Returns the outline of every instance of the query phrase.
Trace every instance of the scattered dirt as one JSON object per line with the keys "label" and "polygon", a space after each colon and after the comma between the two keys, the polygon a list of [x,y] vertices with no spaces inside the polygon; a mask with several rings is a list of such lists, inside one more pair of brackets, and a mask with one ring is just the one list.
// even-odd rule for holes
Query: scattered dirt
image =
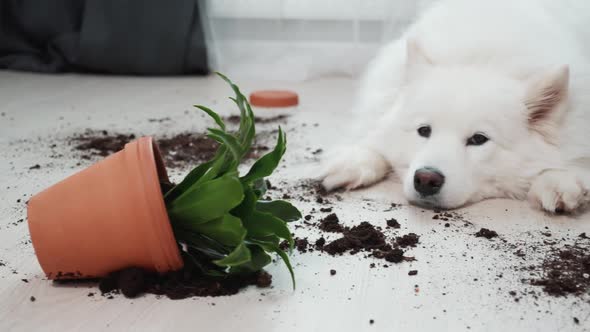
{"label": "scattered dirt", "polygon": [[454,219],[455,215],[451,212],[438,212],[431,218],[434,220],[439,220],[448,221]]}
{"label": "scattered dirt", "polygon": [[330,271],[330,275],[332,276],[336,275],[336,270],[332,269]]}
{"label": "scattered dirt", "polygon": [[349,229],[343,229],[343,237],[323,246],[323,250],[332,255],[341,254],[350,250],[353,254],[361,250],[373,250],[377,249],[382,250],[386,250],[391,249],[391,246],[386,244],[384,234],[368,222],[362,222],[362,223]]}
{"label": "scattered dirt", "polygon": [[[255,116],[254,120],[256,124],[265,124],[279,122],[284,121],[290,116],[286,115],[277,115],[279,116],[267,117],[257,117]],[[230,123],[236,125],[240,123],[241,117],[238,115],[233,115],[224,118],[224,122]]]}
{"label": "scattered dirt", "polygon": [[155,122],[160,123],[167,122],[173,120],[169,117],[165,117],[161,118],[150,118],[149,117],[148,122],[154,123]]}
{"label": "scattered dirt", "polygon": [[[391,233],[388,237],[381,227],[376,227],[366,221],[352,227],[343,226],[332,206],[326,207],[314,208],[302,219],[302,225],[296,225],[295,228],[308,227],[313,227],[325,233],[340,233],[341,237],[328,242],[324,236],[319,237],[312,245],[307,238],[303,239],[295,239],[297,250],[302,253],[310,251],[318,251],[332,256],[341,255],[345,253],[354,254],[361,252],[369,253],[364,258],[384,259],[389,262],[396,263],[414,260],[414,257],[406,257],[404,250],[399,248],[415,247],[419,240],[419,236],[413,233],[407,234],[391,240]],[[340,200],[337,194],[325,192],[319,183],[312,181],[305,181],[293,188],[288,188],[291,196],[305,202],[314,202],[308,199],[309,195],[315,198],[315,202],[324,206],[331,204],[330,199],[334,198]],[[386,220],[387,229],[399,229],[402,225],[394,218]],[[318,212],[330,213],[317,222],[311,222],[313,215]],[[285,249],[289,246],[285,241],[281,246]],[[286,188],[279,184],[278,188]],[[392,204],[396,209],[398,204]],[[305,194],[298,196],[301,191]]]}
{"label": "scattered dirt", "polygon": [[318,249],[322,249],[326,242],[326,241],[324,237],[321,237],[317,240],[316,240],[315,244]]}
{"label": "scattered dirt", "polygon": [[215,154],[218,147],[218,143],[204,135],[196,135],[188,133],[183,133],[172,137],[160,138],[156,140],[165,161],[165,165],[169,167],[177,167],[188,164],[194,164],[208,160],[210,160]]}
{"label": "scattered dirt", "polygon": [[403,249],[395,248],[388,251],[374,253],[373,255],[378,258],[383,254],[382,259],[383,258],[387,261],[393,263],[399,263],[405,260],[404,253]]}
{"label": "scattered dirt", "polygon": [[313,155],[317,155],[322,153],[323,151],[324,150],[320,148],[318,149],[317,149],[313,151],[312,152]]}
{"label": "scattered dirt", "polygon": [[309,243],[307,238],[296,238],[295,241],[295,246],[298,251],[303,253],[307,252]]}
{"label": "scattered dirt", "polygon": [[[313,252],[313,246],[309,243],[308,238],[303,238],[295,237],[294,240],[294,249],[302,253],[307,253],[308,251]],[[289,249],[289,244],[287,240],[283,240],[279,245],[279,248],[284,251],[288,251]]]}
{"label": "scattered dirt", "polygon": [[[467,227],[472,225],[472,223],[465,218],[462,214],[456,211],[444,211],[434,210],[435,213],[432,218],[433,220],[448,221],[452,221],[453,223],[457,223],[462,222],[463,226]],[[445,223],[445,227],[446,225],[447,223]],[[449,224],[450,227],[450,222]]]}
{"label": "scattered dirt", "polygon": [[252,275],[236,277],[230,277],[223,279],[213,279],[205,277],[187,268],[175,272],[171,272],[161,275],[138,268],[132,267],[115,272],[104,278],[99,281],[99,288],[104,297],[111,298],[115,294],[120,293],[129,298],[134,298],[142,294],[147,293],[159,295],[163,295],[171,299],[182,299],[195,296],[199,297],[210,296],[223,296],[236,294],[239,290],[250,285],[255,285],[262,288],[270,287],[272,280],[272,276],[264,271]]}
{"label": "scattered dirt", "polygon": [[578,295],[583,294],[590,290],[590,248],[584,246],[578,245],[568,246],[553,250],[541,264],[538,268],[542,271],[542,276],[530,281],[532,285],[541,286],[546,293],[556,296],[562,296],[570,294]]}
{"label": "scattered dirt", "polygon": [[478,237],[484,237],[488,239],[492,239],[493,238],[498,237],[498,236],[497,232],[486,228],[481,228],[477,233],[476,231],[475,236]]}
{"label": "scattered dirt", "polygon": [[304,180],[293,186],[289,186],[285,183],[278,187],[283,190],[282,194],[287,193],[291,196],[292,199],[302,202],[313,202],[321,205],[327,208],[332,204],[331,199],[342,200],[342,198],[337,191],[333,193],[328,193],[322,186],[320,182],[312,180]]}
{"label": "scattered dirt", "polygon": [[418,274],[418,271],[416,270],[410,270],[408,273],[409,276],[414,276]]}
{"label": "scattered dirt", "polygon": [[389,262],[398,263],[409,260],[414,260],[413,258],[404,256],[404,251],[387,243],[387,239],[382,230],[367,222],[361,222],[360,224],[351,228],[343,227],[341,231],[342,237],[327,244],[323,237],[316,241],[316,249],[333,256],[340,255],[347,252],[353,255],[362,251],[371,253],[366,258],[373,257],[379,259],[383,259]]}
{"label": "scattered dirt", "polygon": [[90,159],[91,156],[96,155],[104,157],[107,156],[124,148],[125,144],[137,138],[134,134],[109,134],[109,131],[104,130],[99,132],[88,131],[83,134],[77,135],[71,139],[74,142],[78,142],[74,149],[82,151],[86,151],[90,154],[81,156],[85,159]]}
{"label": "scattered dirt", "polygon": [[388,227],[392,227],[393,228],[398,229],[402,226],[399,223],[395,218],[391,218],[391,219],[386,220],[386,223]]}
{"label": "scattered dirt", "polygon": [[[193,165],[211,159],[214,155],[218,146],[217,142],[203,134],[183,133],[172,136],[160,136],[155,138],[167,167],[176,168]],[[82,153],[81,159],[90,159],[96,156],[104,157],[121,150],[129,142],[137,138],[135,134],[110,133],[106,130],[100,131],[93,131],[89,130],[84,133],[73,136],[68,139],[74,146],[74,149]],[[249,159],[257,158],[265,152],[269,150],[268,146],[255,143],[246,158]]]}
{"label": "scattered dirt", "polygon": [[415,247],[416,245],[419,241],[419,236],[414,233],[410,233],[396,238],[396,244],[401,247],[405,248],[406,247]]}
{"label": "scattered dirt", "polygon": [[271,286],[272,282],[272,275],[264,271],[261,271],[255,275],[256,279],[255,281],[255,285],[260,288],[267,288]]}
{"label": "scattered dirt", "polygon": [[344,229],[335,213],[331,213],[323,219],[320,222],[319,226],[318,226],[320,230],[327,232],[335,232],[339,233],[343,231]]}

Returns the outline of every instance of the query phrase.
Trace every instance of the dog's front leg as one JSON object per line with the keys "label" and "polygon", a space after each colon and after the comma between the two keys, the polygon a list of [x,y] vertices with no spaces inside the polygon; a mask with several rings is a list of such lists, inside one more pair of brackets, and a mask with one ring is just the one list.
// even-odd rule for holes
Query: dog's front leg
{"label": "dog's front leg", "polygon": [[336,150],[323,162],[320,177],[322,184],[327,190],[331,190],[339,188],[353,189],[370,185],[383,179],[391,169],[389,164],[384,157],[368,144],[362,144],[341,148]]}
{"label": "dog's front leg", "polygon": [[[395,159],[396,151],[388,144],[389,140],[388,135],[394,128],[392,117],[392,111],[373,119],[365,117],[361,117],[352,122],[353,126],[350,130],[352,138],[357,137],[362,137],[351,144],[343,144],[340,148],[333,150],[325,157],[320,166],[319,180],[322,180],[322,185],[328,190],[340,188],[353,189],[368,186],[382,180],[392,169],[390,161]],[[383,154],[387,151],[389,159]]]}
{"label": "dog's front leg", "polygon": [[579,172],[573,169],[547,169],[538,175],[533,181],[527,197],[533,206],[552,213],[571,213],[576,212],[587,206],[590,201],[588,190],[588,174]]}

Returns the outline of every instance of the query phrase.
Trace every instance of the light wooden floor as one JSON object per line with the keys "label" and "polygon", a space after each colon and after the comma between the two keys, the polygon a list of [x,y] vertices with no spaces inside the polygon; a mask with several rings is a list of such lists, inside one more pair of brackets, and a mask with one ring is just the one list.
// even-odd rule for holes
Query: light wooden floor
{"label": "light wooden floor", "polygon": [[[49,145],[63,143],[63,138],[88,128],[138,132],[148,134],[156,132],[173,133],[185,130],[202,131],[208,123],[189,106],[196,103],[207,105],[225,114],[233,110],[224,100],[231,92],[217,78],[119,78],[68,75],[52,76],[0,72],[0,261],[6,265],[0,267],[0,331],[173,331],[427,331],[438,330],[461,331],[551,331],[590,330],[590,298],[553,298],[542,295],[537,299],[519,294],[533,288],[520,283],[527,273],[513,268],[533,263],[544,254],[527,252],[527,262],[515,256],[507,246],[513,243],[525,250],[547,239],[539,233],[549,230],[554,238],[573,237],[584,231],[590,232],[590,217],[549,217],[530,209],[525,203],[510,201],[489,201],[457,211],[474,224],[465,228],[461,222],[452,222],[449,228],[432,218],[433,212],[405,205],[393,211],[386,211],[391,202],[401,202],[398,185],[389,180],[370,189],[344,194],[343,202],[335,202],[334,209],[344,223],[353,224],[366,220],[382,226],[387,218],[396,217],[402,225],[401,231],[421,234],[421,245],[411,251],[418,261],[384,268],[369,269],[370,261],[359,256],[328,257],[316,254],[294,254],[298,287],[292,292],[288,274],[281,264],[270,265],[275,287],[265,290],[251,288],[235,296],[219,298],[197,298],[175,301],[147,296],[133,300],[118,297],[108,300],[100,296],[88,297],[89,287],[58,287],[44,279],[29,241],[26,222],[17,222],[25,217],[25,200],[34,193],[87,165],[77,166],[67,145],[50,150]],[[284,126],[288,131],[289,147],[284,167],[270,180],[278,183],[279,179],[294,184],[308,176],[315,161],[311,151],[336,144],[345,133],[341,125],[346,118],[354,89],[354,82],[344,79],[325,79],[318,81],[285,85],[256,82],[238,82],[246,92],[253,88],[290,87],[300,92],[302,102],[296,113]],[[490,241],[472,236],[481,227],[493,228],[507,241]],[[318,234],[312,230],[298,229],[296,235],[317,238]],[[310,203],[297,203],[304,213],[316,205]],[[150,122],[146,119],[171,117],[172,121]],[[518,303],[507,293],[515,290],[521,298]],[[409,269],[419,270],[418,276],[407,276]],[[49,158],[56,152],[65,154],[63,158]],[[42,166],[37,170],[28,170],[34,164]],[[329,269],[337,270],[336,276],[330,276]],[[572,317],[577,317],[581,323],[575,324]],[[177,180],[182,172],[173,172]]]}

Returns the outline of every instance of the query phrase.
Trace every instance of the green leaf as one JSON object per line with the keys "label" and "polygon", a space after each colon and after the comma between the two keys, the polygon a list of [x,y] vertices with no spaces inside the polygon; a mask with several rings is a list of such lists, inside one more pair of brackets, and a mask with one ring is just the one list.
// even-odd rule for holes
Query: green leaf
{"label": "green leaf", "polygon": [[194,183],[210,168],[214,161],[210,161],[200,165],[192,170],[183,180],[183,181],[167,192],[165,196],[166,201],[167,205],[170,201],[179,196]]}
{"label": "green leaf", "polygon": [[248,244],[255,244],[261,246],[265,251],[270,252],[274,252],[276,247],[279,247],[280,243],[280,239],[278,236],[274,235],[269,235],[271,236],[257,237],[249,237],[244,241]]}
{"label": "green leaf", "polygon": [[165,199],[167,206],[176,198],[181,195],[191,187],[212,179],[217,176],[226,159],[226,150],[225,146],[220,146],[215,155],[211,160],[202,164],[195,168],[177,185],[165,194]]}
{"label": "green leaf", "polygon": [[190,188],[180,196],[172,201],[168,209],[170,218],[176,222],[180,222],[186,225],[198,224],[222,217],[229,211],[240,204],[244,197],[243,188],[238,178],[231,172],[226,175]]}
{"label": "green leaf", "polygon": [[261,270],[265,266],[269,264],[272,260],[271,256],[266,253],[260,246],[256,245],[247,245],[251,253],[251,257],[250,261],[244,263],[239,265],[233,266],[230,269],[230,274],[240,274],[256,272]]}
{"label": "green leaf", "polygon": [[249,241],[257,244],[261,246],[265,251],[270,252],[276,252],[281,258],[285,264],[289,271],[291,276],[293,286],[294,290],[296,285],[294,271],[289,259],[288,255],[279,247],[278,241],[274,240],[272,241],[273,237],[268,237],[265,239],[250,239]]}
{"label": "green leaf", "polygon": [[269,213],[278,218],[286,222],[290,222],[298,220],[302,218],[300,211],[290,203],[282,200],[276,200],[274,201],[258,201],[256,204],[256,208],[258,211],[265,212]]}
{"label": "green leaf", "polygon": [[256,195],[257,199],[260,199],[266,192],[268,188],[267,189],[267,184],[265,179],[263,178],[253,180],[252,187],[253,190]]}
{"label": "green leaf", "polygon": [[240,122],[238,132],[238,136],[243,145],[247,148],[246,139],[249,135],[250,131],[252,131],[254,127],[253,116],[251,119],[249,116],[246,108],[243,104],[247,103],[245,98],[238,89],[236,93],[236,98],[230,97],[229,99],[233,101],[238,107],[240,111]]}
{"label": "green leaf", "polygon": [[211,166],[198,180],[193,183],[191,187],[196,186],[211,180],[219,176],[224,174],[224,168],[227,164],[228,159],[228,155],[227,150],[225,146],[221,146],[218,152],[222,152],[219,158],[215,158]]}
{"label": "green leaf", "polygon": [[219,115],[210,109],[204,106],[200,105],[192,105],[197,108],[198,108],[208,114],[217,124],[224,132],[226,128],[224,122]]}
{"label": "green leaf", "polygon": [[230,214],[225,214],[224,216],[204,223],[194,223],[187,227],[194,231],[202,234],[226,246],[237,246],[243,241],[246,235],[246,229],[244,228],[240,219]]}
{"label": "green leaf", "polygon": [[214,261],[214,263],[220,266],[235,266],[246,263],[251,260],[251,255],[250,251],[244,243],[239,244],[231,253],[224,258],[219,260]]}
{"label": "green leaf", "polygon": [[244,191],[244,198],[238,206],[231,210],[232,215],[235,215],[243,220],[252,214],[255,208],[256,204],[257,198],[255,194],[251,188],[246,187]]}
{"label": "green leaf", "polygon": [[246,132],[244,142],[249,146],[250,146],[254,139],[255,135],[255,127],[254,123],[255,121],[255,117],[250,105],[247,101],[245,102],[247,117],[251,122],[250,130]]}
{"label": "green leaf", "polygon": [[215,73],[228,83],[234,92],[236,96],[235,98],[229,98],[239,107],[241,119],[238,134],[239,139],[242,143],[243,148],[248,152],[250,148],[255,135],[254,115],[248,102],[246,97],[242,94],[238,86],[234,84],[231,80],[224,75],[218,72]]}
{"label": "green leaf", "polygon": [[255,118],[250,106],[246,98],[238,89],[237,94],[235,99],[231,98],[238,106],[240,109],[242,118],[240,124],[238,135],[240,139],[241,143],[245,150],[249,151],[255,136]]}
{"label": "green leaf", "polygon": [[288,255],[282,250],[278,247],[275,250],[276,253],[280,256],[287,267],[289,272],[291,276],[293,288],[294,289],[296,288],[296,284],[293,267],[292,266],[289,259]]}
{"label": "green leaf", "polygon": [[274,150],[268,153],[255,162],[249,171],[245,176],[241,178],[241,181],[245,183],[250,183],[258,179],[271,175],[278,165],[280,161],[286,150],[286,137],[284,133],[280,127],[279,130],[277,142]]}
{"label": "green leaf", "polygon": [[244,155],[244,151],[240,144],[234,136],[230,134],[220,130],[216,129],[209,129],[210,134],[209,132],[208,136],[222,144],[224,144],[229,150],[234,158],[236,168],[239,163]]}
{"label": "green leaf", "polygon": [[249,237],[263,237],[275,235],[288,241],[291,247],[294,242],[290,231],[286,223],[282,220],[273,216],[272,214],[257,211],[253,211],[250,215],[245,217],[242,221],[245,228],[247,229]]}
{"label": "green leaf", "polygon": [[178,241],[187,245],[191,249],[196,251],[212,260],[224,258],[230,251],[231,253],[231,249],[214,240],[203,235],[190,230],[177,227],[174,228],[174,233],[177,240]]}

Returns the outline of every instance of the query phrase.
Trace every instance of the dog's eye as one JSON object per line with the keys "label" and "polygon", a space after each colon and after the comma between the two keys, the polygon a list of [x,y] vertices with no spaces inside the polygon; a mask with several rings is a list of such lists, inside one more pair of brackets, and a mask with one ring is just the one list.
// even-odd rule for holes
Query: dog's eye
{"label": "dog's eye", "polygon": [[467,141],[467,145],[481,145],[485,143],[489,140],[485,135],[477,133],[470,137]]}
{"label": "dog's eye", "polygon": [[420,126],[417,131],[420,136],[428,138],[431,134],[431,127],[429,126]]}

